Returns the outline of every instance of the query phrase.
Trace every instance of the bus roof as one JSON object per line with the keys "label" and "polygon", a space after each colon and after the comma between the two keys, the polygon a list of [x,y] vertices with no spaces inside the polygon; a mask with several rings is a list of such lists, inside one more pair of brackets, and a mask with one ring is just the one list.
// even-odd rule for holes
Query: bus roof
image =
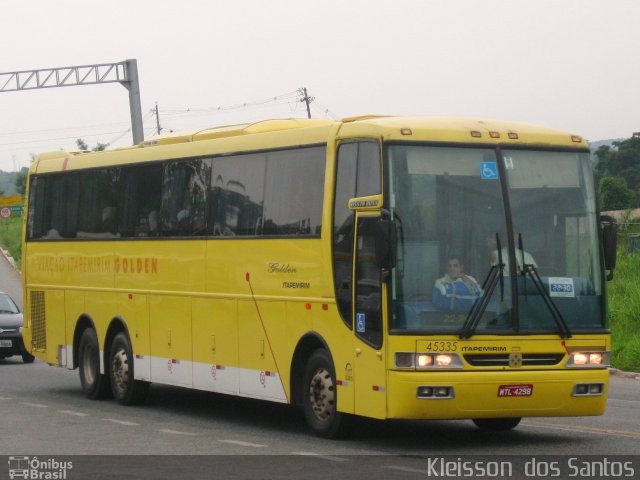
{"label": "bus roof", "polygon": [[[170,133],[156,136],[139,144],[100,152],[86,151],[57,151],[40,154],[32,164],[31,171],[36,173],[130,163],[134,160],[131,153],[136,152],[134,161],[148,161],[210,154],[236,152],[326,142],[332,127],[337,133],[337,138],[380,138],[386,141],[410,141],[478,144],[495,144],[565,148],[588,148],[588,144],[582,137],[566,132],[524,123],[466,117],[405,117],[373,115],[344,118],[340,121],[324,119],[275,119],[243,124],[222,126],[187,132]],[[179,145],[192,144],[188,153]]]}

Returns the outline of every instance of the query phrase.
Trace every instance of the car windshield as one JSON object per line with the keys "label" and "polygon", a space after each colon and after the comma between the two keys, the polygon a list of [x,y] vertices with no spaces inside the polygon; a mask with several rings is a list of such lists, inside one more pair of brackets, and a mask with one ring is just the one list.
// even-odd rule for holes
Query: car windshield
{"label": "car windshield", "polygon": [[9,314],[19,313],[19,310],[17,306],[9,296],[9,295],[0,293],[0,313]]}
{"label": "car windshield", "polygon": [[[397,263],[392,272],[391,294],[392,318],[390,324],[391,332],[488,333],[523,331],[562,332],[602,328],[602,279],[599,261],[594,190],[588,153],[515,150],[500,153],[492,148],[464,148],[406,145],[388,146],[390,211],[398,233]],[[503,191],[508,192],[512,218],[507,220]]]}

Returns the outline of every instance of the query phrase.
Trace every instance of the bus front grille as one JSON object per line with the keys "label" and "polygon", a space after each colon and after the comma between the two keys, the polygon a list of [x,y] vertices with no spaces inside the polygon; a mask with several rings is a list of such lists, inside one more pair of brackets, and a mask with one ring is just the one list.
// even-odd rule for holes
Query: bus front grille
{"label": "bus front grille", "polygon": [[[465,360],[472,366],[483,367],[495,366],[504,367],[510,366],[510,354],[471,354],[464,356]],[[522,358],[521,362],[518,366],[526,367],[535,366],[550,366],[557,365],[563,358],[565,354],[549,353],[547,354],[522,354]]]}
{"label": "bus front grille", "polygon": [[39,350],[46,351],[46,327],[45,304],[45,296],[44,291],[30,291],[30,304],[32,347],[35,350]]}

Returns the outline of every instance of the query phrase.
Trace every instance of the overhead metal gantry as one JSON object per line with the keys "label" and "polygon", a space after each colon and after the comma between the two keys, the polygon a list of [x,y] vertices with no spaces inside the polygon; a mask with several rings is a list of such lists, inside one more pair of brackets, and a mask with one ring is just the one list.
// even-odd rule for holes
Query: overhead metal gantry
{"label": "overhead metal gantry", "polygon": [[138,144],[144,140],[137,63],[136,59],[129,59],[124,61],[116,63],[88,65],[53,68],[0,73],[0,92],[5,92],[38,89],[71,86],[75,86],[108,83],[121,83],[129,92],[129,98],[133,143]]}

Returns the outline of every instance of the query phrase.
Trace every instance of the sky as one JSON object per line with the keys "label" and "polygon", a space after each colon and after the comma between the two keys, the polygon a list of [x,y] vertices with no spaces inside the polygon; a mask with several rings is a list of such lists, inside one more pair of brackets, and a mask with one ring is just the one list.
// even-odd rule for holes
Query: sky
{"label": "sky", "polygon": [[[579,134],[591,141],[629,137],[640,129],[640,2],[636,0],[110,0],[22,0],[3,3],[0,19],[0,72],[5,72],[122,62],[127,59],[137,59],[145,139],[157,133],[156,103],[162,132],[190,130],[270,118],[306,117],[306,108],[296,90],[305,87],[314,100],[311,104],[312,117],[337,119],[362,114],[462,116],[511,120],[542,125]],[[128,92],[121,84],[116,83],[0,93],[0,170],[13,171],[28,166],[33,154],[60,149],[77,150],[76,139],[81,137],[91,148],[100,142],[119,147],[132,144]]]}

